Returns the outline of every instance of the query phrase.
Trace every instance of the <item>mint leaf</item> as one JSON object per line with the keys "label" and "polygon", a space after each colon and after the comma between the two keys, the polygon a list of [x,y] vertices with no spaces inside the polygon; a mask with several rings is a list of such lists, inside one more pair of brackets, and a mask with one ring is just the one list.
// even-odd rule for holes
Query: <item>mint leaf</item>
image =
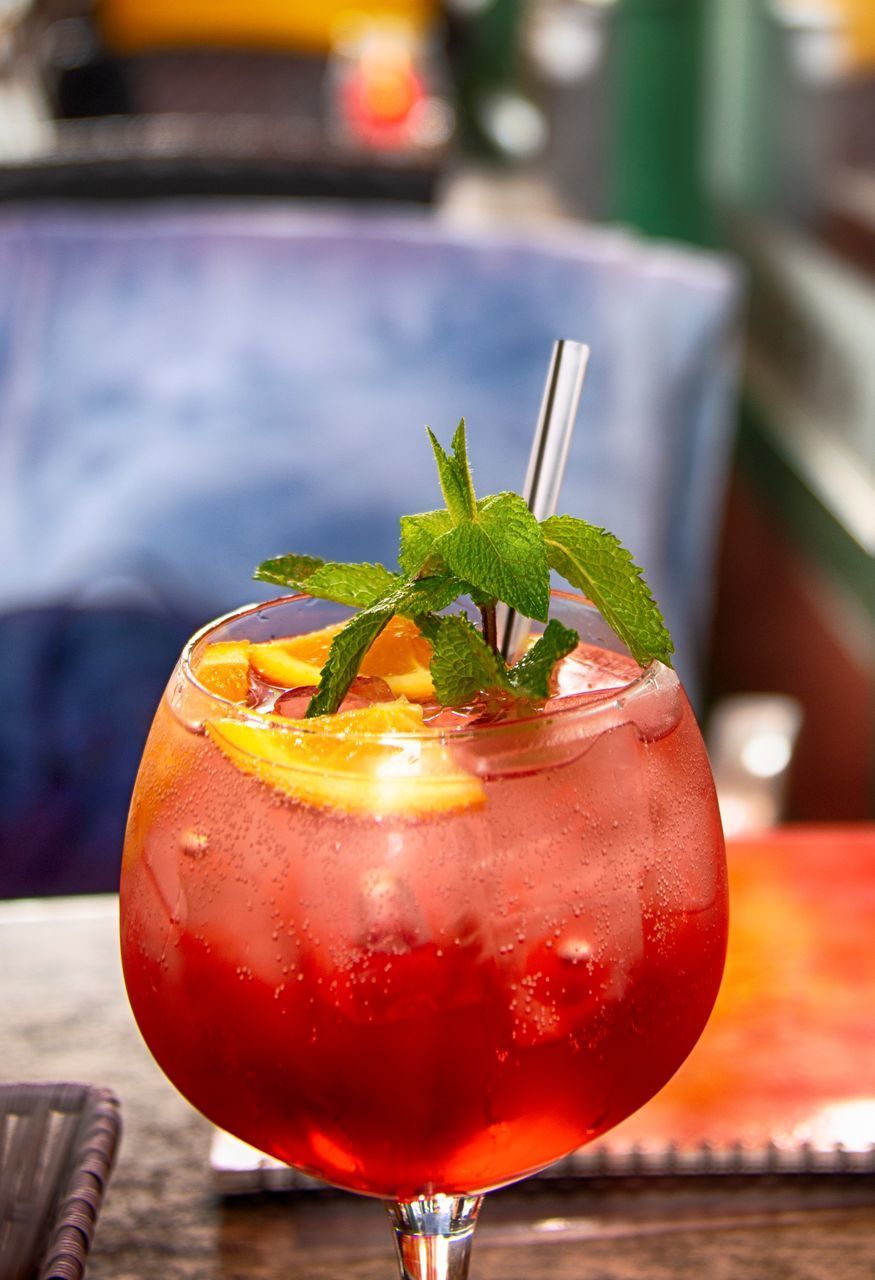
{"label": "mint leaf", "polygon": [[322,559],[305,555],[287,554],[265,560],[255,570],[252,578],[300,590],[305,590],[303,585],[311,574],[325,563]]}
{"label": "mint leaf", "polygon": [[451,615],[432,619],[423,629],[433,648],[430,670],[437,697],[442,705],[466,705],[480,692],[492,688],[508,689],[510,685],[506,666],[502,658],[489,647],[479,630],[463,615]]}
{"label": "mint leaf", "polygon": [[254,578],[273,582],[319,598],[354,607],[367,607],[400,583],[402,578],[379,564],[359,563],[323,562],[311,557],[290,554],[266,561],[255,570]]}
{"label": "mint leaf", "polygon": [[355,607],[367,607],[398,586],[402,580],[398,574],[391,572],[380,564],[329,562],[315,571],[307,580],[305,590],[311,595]]}
{"label": "mint leaf", "polygon": [[455,523],[473,517],[477,508],[470,468],[468,463],[465,421],[461,419],[452,441],[452,456],[446,453],[431,430],[427,428],[438,468],[440,484],[450,516]]}
{"label": "mint leaf", "polygon": [[579,642],[578,632],[566,627],[556,619],[551,619],[542,634],[520,660],[509,670],[509,681],[514,688],[534,698],[547,698],[550,694],[550,679],[556,663],[573,651]]}
{"label": "mint leaf", "polygon": [[482,599],[498,599],[528,617],[546,622],[549,606],[549,569],[540,526],[520,495],[507,492],[485,498],[477,504],[474,517],[463,520],[435,541],[434,547],[455,575],[469,583]]}
{"label": "mint leaf", "polygon": [[327,659],[322,669],[318,690],[307,706],[306,717],[334,713],[340,705],[357,673],[366,652],[393,615],[392,607],[383,605],[382,600],[355,615],[337,634],[332,642]]}
{"label": "mint leaf", "polygon": [[615,536],[603,529],[571,516],[553,516],[541,523],[549,565],[590,599],[639,663],[645,664],[655,657],[669,666],[673,645],[658,606],[632,557]]}
{"label": "mint leaf", "polygon": [[400,536],[399,564],[405,575],[414,576],[425,565],[432,553],[436,540],[453,526],[453,519],[445,508],[433,511],[400,517]]}
{"label": "mint leaf", "polygon": [[404,582],[391,597],[394,601],[394,612],[416,620],[422,617],[445,608],[465,592],[467,585],[451,574],[445,572],[414,579]]}
{"label": "mint leaf", "polygon": [[307,708],[306,717],[336,712],[357,673],[366,652],[395,613],[415,618],[444,608],[461,593],[462,584],[450,575],[436,575],[406,582],[374,602],[353,617],[335,636],[322,669],[318,689]]}

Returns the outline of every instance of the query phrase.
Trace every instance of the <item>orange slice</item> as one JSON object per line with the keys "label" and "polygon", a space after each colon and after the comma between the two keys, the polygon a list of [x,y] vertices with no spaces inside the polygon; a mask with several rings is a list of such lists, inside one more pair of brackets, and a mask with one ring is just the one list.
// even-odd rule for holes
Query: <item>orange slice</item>
{"label": "orange slice", "polygon": [[438,734],[424,729],[421,707],[402,699],[301,721],[265,715],[263,721],[224,719],[206,723],[206,730],[213,742],[242,771],[307,804],[372,815],[422,815],[482,805],[485,796],[480,780],[460,769]]}
{"label": "orange slice", "polygon": [[215,642],[206,647],[195,664],[194,671],[199,682],[212,693],[229,701],[241,702],[246,700],[249,690],[249,643],[244,641]]}
{"label": "orange slice", "polygon": [[[360,668],[360,674],[382,677],[396,696],[424,702],[434,696],[434,687],[430,676],[431,646],[412,621],[396,615],[390,621],[367,652]],[[265,681],[288,688],[316,685],[331,643],[341,625],[336,625],[303,635],[252,645],[249,654],[253,668]]]}
{"label": "orange slice", "polygon": [[253,670],[267,683],[289,689],[301,687],[317,686],[320,678],[321,665],[308,662],[287,651],[285,647],[290,642],[284,640],[251,645],[250,659]]}

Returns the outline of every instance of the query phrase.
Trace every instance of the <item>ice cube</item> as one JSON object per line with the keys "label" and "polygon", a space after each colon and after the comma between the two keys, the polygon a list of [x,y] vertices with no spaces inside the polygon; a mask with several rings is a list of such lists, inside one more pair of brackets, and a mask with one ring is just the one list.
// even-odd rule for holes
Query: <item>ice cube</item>
{"label": "ice cube", "polygon": [[[393,701],[395,696],[389,686],[380,676],[356,676],[339,707],[340,711],[359,709],[373,704]],[[300,686],[281,693],[277,698],[273,707],[274,713],[293,719],[305,718],[308,704],[317,691],[316,686]]]}
{"label": "ice cube", "polygon": [[445,707],[436,701],[422,704],[423,720],[431,728],[457,730],[466,728],[471,722],[475,714],[470,707]]}
{"label": "ice cube", "polygon": [[553,696],[565,697],[588,693],[622,689],[640,673],[640,668],[633,659],[625,655],[582,644],[556,667],[553,678]]}
{"label": "ice cube", "polygon": [[428,934],[424,918],[411,888],[400,876],[387,868],[377,868],[366,872],[362,878],[359,906],[361,926],[361,943],[372,951],[390,954],[399,954],[426,941]]}
{"label": "ice cube", "polygon": [[665,737],[677,727],[682,713],[682,694],[680,686],[672,675],[664,679],[659,672],[647,681],[628,700],[625,709],[641,740],[648,743],[654,743]]}
{"label": "ice cube", "polygon": [[288,718],[297,719],[304,718],[310,701],[317,691],[316,686],[301,686],[289,690],[283,693],[277,698],[273,708],[274,713]]}
{"label": "ice cube", "polygon": [[514,1014],[514,1041],[529,1048],[562,1038],[588,1034],[586,1029],[597,1021],[608,1004],[621,1000],[627,991],[633,969],[640,960],[643,944],[641,924],[635,904],[619,904],[617,919],[611,918],[611,911],[596,910],[589,921],[579,921],[535,946],[525,957],[525,971],[519,982],[519,996]]}
{"label": "ice cube", "polygon": [[354,679],[341,704],[340,710],[345,711],[369,706],[375,703],[381,703],[393,701],[395,697],[389,685],[380,676],[366,676],[358,675]]}
{"label": "ice cube", "polygon": [[509,723],[515,721],[528,720],[537,715],[542,704],[501,690],[493,690],[479,696],[471,710],[474,716],[473,723],[478,726],[485,726]]}

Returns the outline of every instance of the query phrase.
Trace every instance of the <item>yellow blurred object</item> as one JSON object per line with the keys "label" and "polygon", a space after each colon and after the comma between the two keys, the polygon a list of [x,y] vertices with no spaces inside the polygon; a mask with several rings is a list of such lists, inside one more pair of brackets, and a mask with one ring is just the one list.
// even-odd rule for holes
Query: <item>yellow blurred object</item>
{"label": "yellow blurred object", "polygon": [[851,63],[854,70],[875,70],[875,0],[833,0],[846,20],[850,49]]}
{"label": "yellow blurred object", "polygon": [[324,54],[332,48],[337,31],[355,24],[402,22],[412,34],[424,32],[438,8],[434,0],[363,0],[353,4],[346,0],[183,0],[99,0],[98,23],[108,46],[117,53],[131,53],[157,48],[180,47],[248,47]]}

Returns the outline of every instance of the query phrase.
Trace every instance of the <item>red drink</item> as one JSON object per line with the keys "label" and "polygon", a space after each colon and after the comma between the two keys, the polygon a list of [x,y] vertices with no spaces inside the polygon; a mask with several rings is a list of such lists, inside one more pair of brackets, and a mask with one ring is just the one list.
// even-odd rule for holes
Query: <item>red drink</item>
{"label": "red drink", "polygon": [[[131,1002],[151,1051],[178,1088],[215,1123],[267,1152],[346,1188],[393,1199],[484,1190],[537,1169],[616,1124],[655,1093],[690,1052],[711,1010],[725,958],[726,894],[721,831],[709,768],[697,726],[673,672],[655,663],[642,676],[632,660],[585,645],[562,665],[559,698],[515,718],[463,716],[374,746],[372,758],[342,766],[258,762],[250,740],[222,736],[222,716],[258,723],[258,712],[232,708],[203,691],[183,664],[158,711],[131,806],[122,889],[124,971]],[[287,631],[302,627],[300,601],[275,606]],[[270,611],[239,617],[230,630],[236,639]],[[306,740],[307,731],[270,724],[270,734]],[[344,790],[361,771],[372,790]],[[227,626],[207,638],[227,639]]]}

